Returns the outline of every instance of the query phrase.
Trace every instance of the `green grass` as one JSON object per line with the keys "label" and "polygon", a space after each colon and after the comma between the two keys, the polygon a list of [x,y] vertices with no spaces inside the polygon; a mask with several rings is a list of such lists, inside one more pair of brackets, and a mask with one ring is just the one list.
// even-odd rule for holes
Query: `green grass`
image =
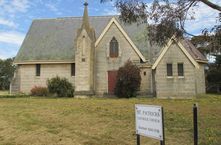
{"label": "green grass", "polygon": [[0,96],[4,96],[9,95],[9,91],[0,91]]}
{"label": "green grass", "polygon": [[[120,99],[95,98],[87,99],[61,98],[22,97],[14,98],[0,97],[0,145],[13,145],[17,144],[22,145],[57,145],[55,144],[64,145],[134,145],[136,140],[135,132],[134,113],[134,104],[146,104],[163,105],[165,112],[165,125],[166,145],[189,145],[193,144],[192,109],[192,105],[197,102],[199,105],[199,139],[200,145],[220,145],[221,141],[221,96],[207,95],[196,98],[186,100],[152,99],[148,98]],[[142,145],[159,145],[159,141],[145,137],[141,137]]]}

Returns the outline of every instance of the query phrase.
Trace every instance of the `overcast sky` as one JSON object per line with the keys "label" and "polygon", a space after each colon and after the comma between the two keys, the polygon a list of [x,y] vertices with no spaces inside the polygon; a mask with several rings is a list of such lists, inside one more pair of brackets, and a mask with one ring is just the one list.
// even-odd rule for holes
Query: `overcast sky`
{"label": "overcast sky", "polygon": [[[45,18],[68,17],[78,16],[82,16],[83,12],[83,6],[84,0],[0,0],[0,58],[3,59],[16,56],[17,53],[28,30],[30,26],[33,19]],[[186,29],[191,33],[196,34],[200,34],[204,27],[208,27],[207,28],[212,26],[216,23],[216,19],[215,19],[218,15],[218,11],[216,11],[203,4],[200,4],[195,12],[195,21],[187,22]],[[118,13],[111,3],[100,4],[100,0],[88,0],[89,6],[89,15],[93,16],[108,15],[114,15]],[[212,0],[213,2],[221,4],[221,0]]]}

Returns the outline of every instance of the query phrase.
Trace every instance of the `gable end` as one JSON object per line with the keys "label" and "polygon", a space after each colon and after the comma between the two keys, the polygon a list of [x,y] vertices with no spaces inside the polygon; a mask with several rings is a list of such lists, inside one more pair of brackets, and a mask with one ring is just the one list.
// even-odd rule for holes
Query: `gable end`
{"label": "gable end", "polygon": [[137,54],[142,60],[144,62],[146,62],[147,61],[140,51],[139,50],[135,45],[133,42],[121,26],[114,17],[113,17],[103,31],[96,41],[95,43],[95,47],[97,47],[97,46],[100,42],[113,23],[114,23],[121,32],[132,47]]}
{"label": "gable end", "polygon": [[175,34],[168,42],[166,45],[166,46],[163,47],[161,52],[159,56],[155,62],[152,67],[152,69],[155,69],[158,65],[159,63],[162,59],[170,47],[173,43],[173,42],[177,43],[177,44],[182,51],[190,61],[196,68],[199,68],[199,64],[197,62],[189,53],[185,48],[175,37]]}

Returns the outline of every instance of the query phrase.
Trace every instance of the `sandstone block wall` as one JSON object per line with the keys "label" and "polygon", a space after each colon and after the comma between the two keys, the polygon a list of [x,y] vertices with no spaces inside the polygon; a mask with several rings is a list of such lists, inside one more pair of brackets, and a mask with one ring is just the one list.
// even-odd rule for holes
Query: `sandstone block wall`
{"label": "sandstone block wall", "polygon": [[147,95],[147,94],[151,95],[152,93],[152,72],[151,67],[142,67],[140,68],[141,70],[140,74],[141,76],[141,84],[139,93],[142,95]]}
{"label": "sandstone block wall", "polygon": [[[197,93],[196,90],[196,85],[197,81],[195,75],[196,77],[196,69],[194,66],[182,51],[177,44],[173,44],[166,53],[160,62],[156,69],[155,80],[156,78],[156,93],[157,97],[191,97]],[[178,63],[183,63],[184,65],[184,77],[178,77],[178,73],[177,66]],[[172,63],[173,69],[173,76],[171,77],[167,77],[167,63]],[[205,80],[205,79],[206,78],[201,75],[202,78],[198,78],[198,79]]]}
{"label": "sandstone block wall", "polygon": [[[103,94],[108,93],[108,71],[113,70],[117,70],[120,68],[119,67],[123,66],[126,61],[129,60],[136,62],[140,62],[140,58],[139,57],[124,36],[120,31],[117,26],[113,23],[102,39],[98,45],[95,50],[96,55],[95,58],[95,72],[96,72],[95,76],[96,80],[95,81],[96,86],[95,92],[96,90],[96,94]],[[119,44],[119,57],[115,58],[110,58],[109,55],[109,44],[111,40],[114,36],[115,37]],[[149,82],[145,83],[145,79],[144,79],[142,83],[142,85],[144,85],[148,86]],[[145,86],[141,86],[141,90],[145,92]],[[149,71],[147,71],[147,77],[149,76]],[[146,78],[147,81],[148,79],[149,78]]]}
{"label": "sandstone block wall", "polygon": [[31,89],[35,86],[46,86],[47,79],[58,76],[67,78],[74,86],[75,78],[74,76],[71,76],[71,64],[41,64],[41,74],[40,76],[36,76],[36,66],[33,64],[27,64],[25,65],[20,65],[20,72],[19,70],[20,76],[20,92],[26,93],[29,94]]}
{"label": "sandstone block wall", "polygon": [[201,63],[200,64],[200,68],[196,70],[196,76],[195,77],[197,81],[197,89],[196,87],[197,91],[197,94],[205,94],[206,93],[205,78],[205,71],[204,67],[205,69],[205,65]]}
{"label": "sandstone block wall", "polygon": [[15,71],[14,74],[14,75],[10,84],[10,94],[15,94],[20,93],[20,86],[21,78],[20,74],[21,76],[20,70],[21,70],[19,66],[17,66]]}
{"label": "sandstone block wall", "polygon": [[93,83],[93,75],[94,69],[93,71],[94,64],[93,66],[94,52],[94,45],[92,41],[85,30],[83,29],[80,35],[78,36],[77,41],[77,47],[76,45],[77,50],[75,52],[76,77],[75,81],[76,86],[75,90],[76,92],[85,91],[93,91],[94,88]]}

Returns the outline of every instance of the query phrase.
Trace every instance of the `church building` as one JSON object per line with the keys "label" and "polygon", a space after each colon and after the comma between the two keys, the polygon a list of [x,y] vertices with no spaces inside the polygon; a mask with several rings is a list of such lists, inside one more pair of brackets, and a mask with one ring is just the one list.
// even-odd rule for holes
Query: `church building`
{"label": "church building", "polygon": [[24,93],[29,94],[31,89],[35,86],[39,86],[46,87],[48,79],[56,76],[65,77],[72,83],[75,88],[75,96],[85,95],[102,96],[114,93],[117,71],[122,66],[129,60],[138,66],[141,70],[140,74],[142,79],[139,93],[144,96],[152,95],[152,96],[168,98],[169,97],[191,97],[195,95],[205,93],[205,81],[204,66],[207,62],[206,58],[187,40],[178,40],[173,36],[163,48],[149,44],[147,33],[147,24],[125,24],[119,20],[119,16],[88,16],[87,3],[85,5],[83,17],[70,17],[51,19],[37,19],[33,21],[27,34],[13,63],[17,66],[11,85],[11,93]]}

